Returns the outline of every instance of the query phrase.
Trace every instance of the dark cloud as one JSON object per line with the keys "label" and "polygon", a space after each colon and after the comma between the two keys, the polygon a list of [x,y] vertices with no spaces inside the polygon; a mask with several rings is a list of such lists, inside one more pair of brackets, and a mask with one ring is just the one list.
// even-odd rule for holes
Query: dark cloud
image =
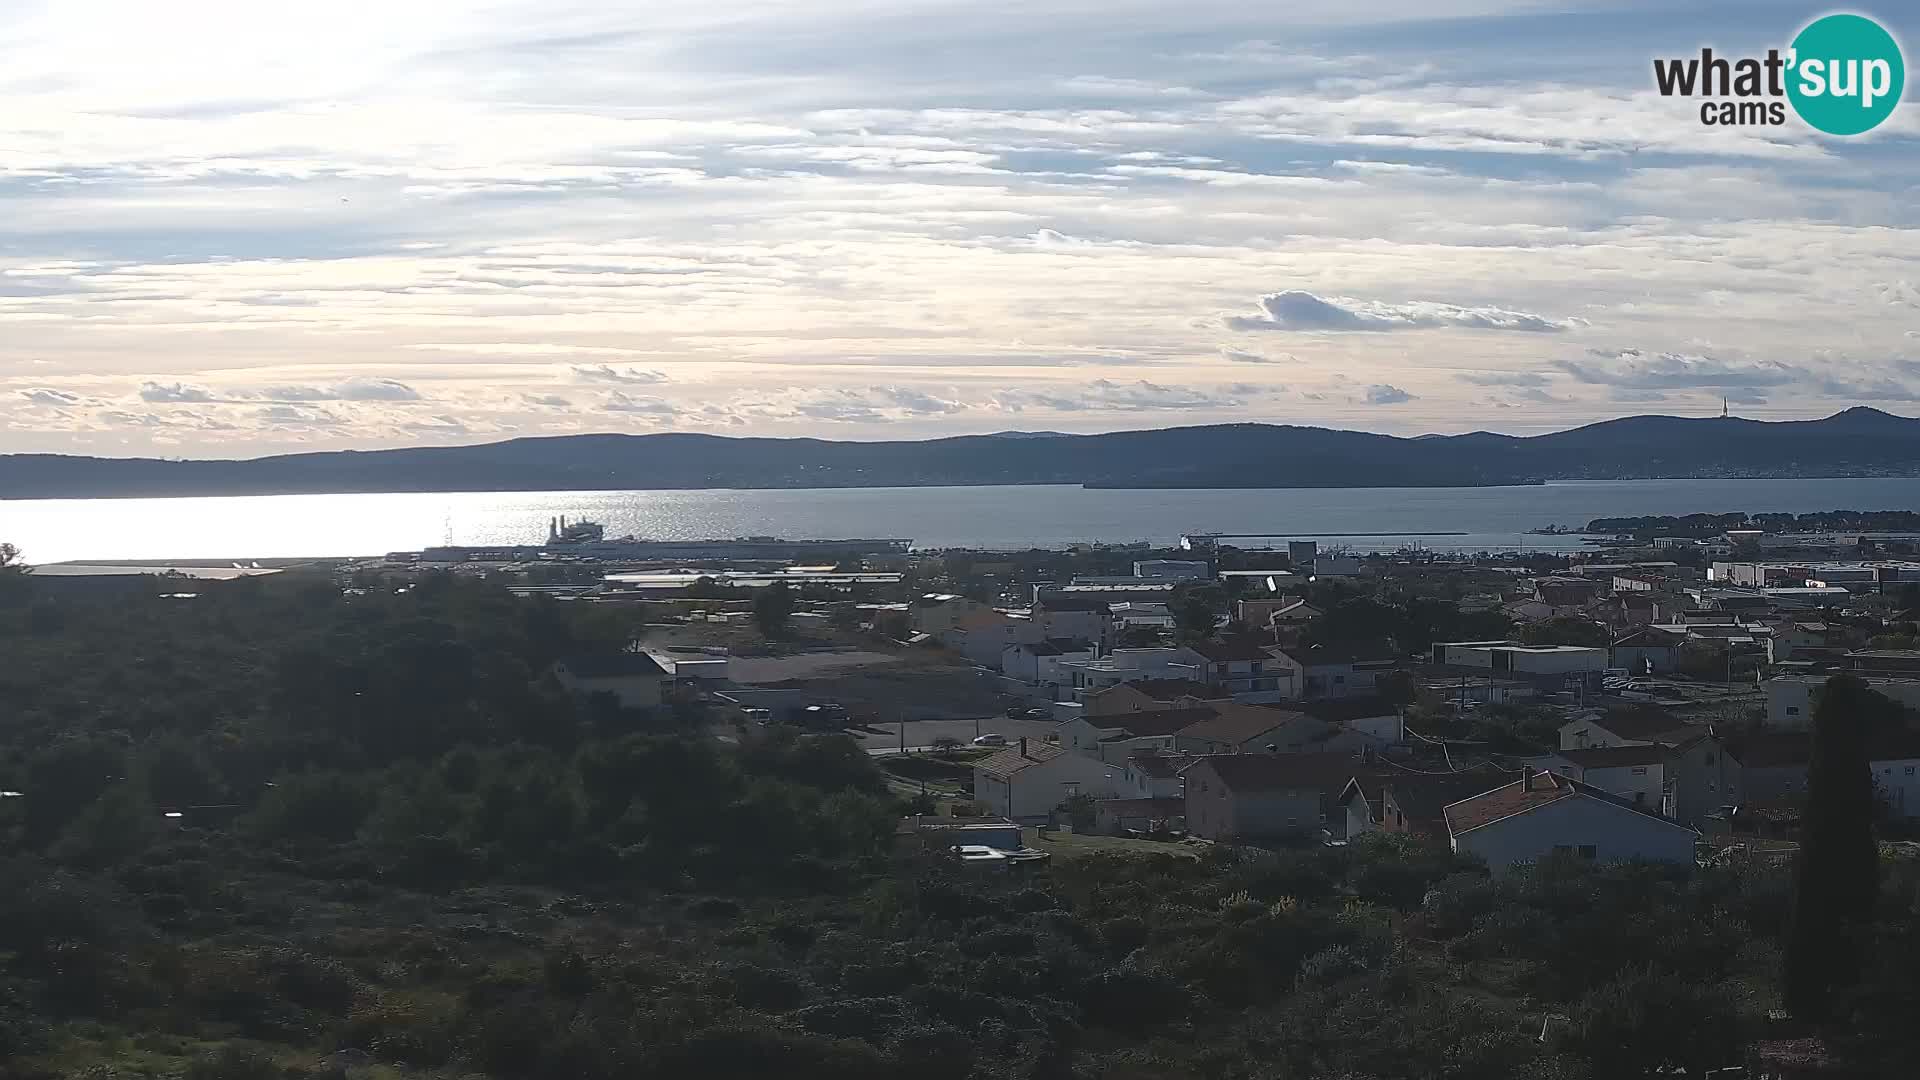
{"label": "dark cloud", "polygon": [[574,378],[583,382],[613,383],[627,385],[653,385],[668,382],[668,377],[662,372],[629,367],[617,368],[604,364],[594,365],[574,365],[571,369]]}
{"label": "dark cloud", "polygon": [[1277,356],[1270,356],[1230,347],[1222,346],[1219,351],[1222,357],[1230,362],[1256,364],[1284,364],[1297,362],[1297,358],[1288,353]]}
{"label": "dark cloud", "polygon": [[1374,384],[1367,388],[1364,401],[1370,405],[1389,405],[1406,403],[1416,400],[1415,396],[1398,387],[1386,384]]}
{"label": "dark cloud", "polygon": [[1488,307],[1472,308],[1422,301],[1393,304],[1323,297],[1301,290],[1288,290],[1260,298],[1261,315],[1227,317],[1226,327],[1240,331],[1371,332],[1434,328],[1456,328],[1499,331],[1562,332],[1584,324],[1579,319],[1557,319],[1535,314]]}
{"label": "dark cloud", "polygon": [[562,411],[569,411],[574,407],[572,400],[560,395],[538,395],[522,394],[521,399],[525,404],[540,408]]}

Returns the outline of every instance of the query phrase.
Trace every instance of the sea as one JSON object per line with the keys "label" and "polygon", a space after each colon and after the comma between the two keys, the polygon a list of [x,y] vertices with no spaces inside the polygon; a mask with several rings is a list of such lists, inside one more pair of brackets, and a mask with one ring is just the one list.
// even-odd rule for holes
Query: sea
{"label": "sea", "polygon": [[0,500],[0,542],[14,544],[29,562],[295,559],[369,556],[445,544],[522,544],[543,542],[551,517],[603,522],[609,536],[703,539],[758,535],[792,538],[906,538],[920,548],[1029,549],[1093,542],[1175,544],[1184,533],[1259,534],[1273,542],[1303,538],[1364,552],[1421,548],[1439,552],[1577,551],[1590,543],[1584,536],[1533,534],[1547,526],[1578,529],[1593,518],[1661,514],[1920,509],[1920,478],[1845,478],[1837,479],[1694,479],[1560,482],[1538,486],[1435,488],[1134,490],[1039,486],[298,495],[144,499]]}

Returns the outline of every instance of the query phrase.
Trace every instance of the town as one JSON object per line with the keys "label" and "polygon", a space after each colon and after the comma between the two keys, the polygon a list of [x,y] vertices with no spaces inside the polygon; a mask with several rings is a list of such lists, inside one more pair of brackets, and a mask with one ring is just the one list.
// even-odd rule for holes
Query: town
{"label": "town", "polygon": [[[1238,549],[1222,534],[1190,534],[1172,551],[1093,543],[1062,552],[916,552],[907,541],[607,542],[596,524],[555,522],[544,548],[437,548],[334,567],[354,588],[441,571],[502,581],[511,592],[636,613],[637,643],[621,655],[570,657],[552,672],[569,690],[644,711],[678,696],[709,706],[724,740],[772,724],[851,732],[931,813],[921,823],[1026,826],[996,832],[1000,850],[1033,851],[1029,838],[1059,829],[1165,841],[1342,843],[1372,830],[1409,834],[1503,867],[1564,851],[1595,860],[1645,858],[1687,863],[1736,851],[1790,852],[1811,751],[1809,723],[1826,679],[1845,672],[1901,706],[1920,709],[1920,561],[1909,561],[1920,534],[1730,529],[1663,537],[1660,518],[1574,557],[1323,551],[1310,539]],[[1920,819],[1920,730],[1877,731],[1870,753],[1877,798],[1890,824]],[[151,579],[102,567],[48,567],[39,582],[55,590]]]}
{"label": "town", "polygon": [[[509,948],[486,979],[533,961],[554,987],[602,977],[690,906],[700,951],[671,960],[692,980],[715,955],[784,972],[782,988],[719,989],[773,1046],[852,1030],[902,1062],[921,1052],[831,1010],[890,1008],[935,1024],[950,1052],[980,1024],[954,1003],[868,1004],[862,974],[826,972],[813,934],[779,913],[799,902],[857,924],[907,889],[918,913],[872,935],[872,949],[900,950],[935,926],[960,935],[959,957],[1015,932],[1095,952],[1014,992],[997,985],[1027,959],[940,959],[999,1010],[1066,993],[1087,1031],[1200,1022],[1186,994],[1245,1008],[1405,977],[1420,987],[1389,1026],[1429,1012],[1454,977],[1483,988],[1501,1062],[1578,1060],[1642,1070],[1735,1066],[1761,1077],[1828,1054],[1835,1035],[1770,1006],[1789,882],[1811,829],[1823,704],[1845,711],[1873,789],[1860,820],[1901,883],[1920,868],[1920,562],[1913,533],[1626,524],[1572,554],[1346,550],[1299,538],[1189,533],[1175,547],[1090,543],[1054,551],[921,551],[906,541],[604,541],[594,525],[554,521],[547,546],[458,548],[293,564],[50,564],[0,557],[0,630],[24,660],[0,685],[18,709],[0,765],[0,831],[32,885],[0,913],[57,937],[66,874],[111,875],[141,898],[147,934],[213,934],[207,961],[263,973],[285,963],[243,927],[408,919],[441,950],[463,935]],[[488,999],[462,1005],[446,1036],[395,1002],[446,992],[446,971],[430,964],[398,973],[305,934],[299,978],[338,982],[297,1031],[244,1012],[195,1036],[331,1048],[327,1076],[388,1062],[428,1067],[464,1062],[501,1076],[573,1053]],[[1584,954],[1550,915],[1563,888],[1591,890],[1585,932],[1626,950],[1570,981],[1540,981]],[[1663,935],[1710,935],[1669,974],[1627,972],[1628,942],[1666,918]],[[1666,995],[1679,1027],[1667,1038],[1609,1004],[1621,995]],[[1005,1037],[1025,1061],[1069,1051],[1048,1025],[1027,1018]],[[1267,975],[1222,942],[1260,926],[1259,949],[1306,934]],[[63,1027],[19,1051],[115,1053],[88,1029]],[[236,900],[178,876],[216,863],[250,884]],[[188,1041],[161,1043],[176,1060],[258,1060]],[[214,971],[187,964],[163,992],[203,996]],[[113,1001],[101,989],[40,1010],[96,1016]],[[778,957],[752,944],[752,925],[806,938]],[[52,996],[65,976],[27,951],[30,984]],[[1715,978],[1740,982],[1740,1000],[1698,997]],[[1511,961],[1537,972],[1525,993],[1498,974]],[[1325,1041],[1288,1049],[1299,1061],[1328,1061]],[[954,1077],[986,1061],[968,1047]]]}

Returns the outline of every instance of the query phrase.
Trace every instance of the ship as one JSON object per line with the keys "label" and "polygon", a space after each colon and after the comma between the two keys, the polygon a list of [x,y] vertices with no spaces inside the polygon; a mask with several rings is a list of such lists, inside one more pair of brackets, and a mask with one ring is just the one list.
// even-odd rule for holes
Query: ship
{"label": "ship", "polygon": [[549,526],[548,546],[563,546],[603,541],[605,534],[605,528],[602,524],[581,519],[569,524],[565,515],[550,519]]}

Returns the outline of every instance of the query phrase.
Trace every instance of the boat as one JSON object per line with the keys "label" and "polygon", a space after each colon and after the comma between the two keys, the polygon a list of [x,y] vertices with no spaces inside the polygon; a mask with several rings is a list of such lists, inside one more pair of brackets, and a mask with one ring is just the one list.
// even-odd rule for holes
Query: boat
{"label": "boat", "polygon": [[548,546],[565,546],[599,542],[605,539],[605,525],[580,518],[570,524],[564,515],[550,520]]}

